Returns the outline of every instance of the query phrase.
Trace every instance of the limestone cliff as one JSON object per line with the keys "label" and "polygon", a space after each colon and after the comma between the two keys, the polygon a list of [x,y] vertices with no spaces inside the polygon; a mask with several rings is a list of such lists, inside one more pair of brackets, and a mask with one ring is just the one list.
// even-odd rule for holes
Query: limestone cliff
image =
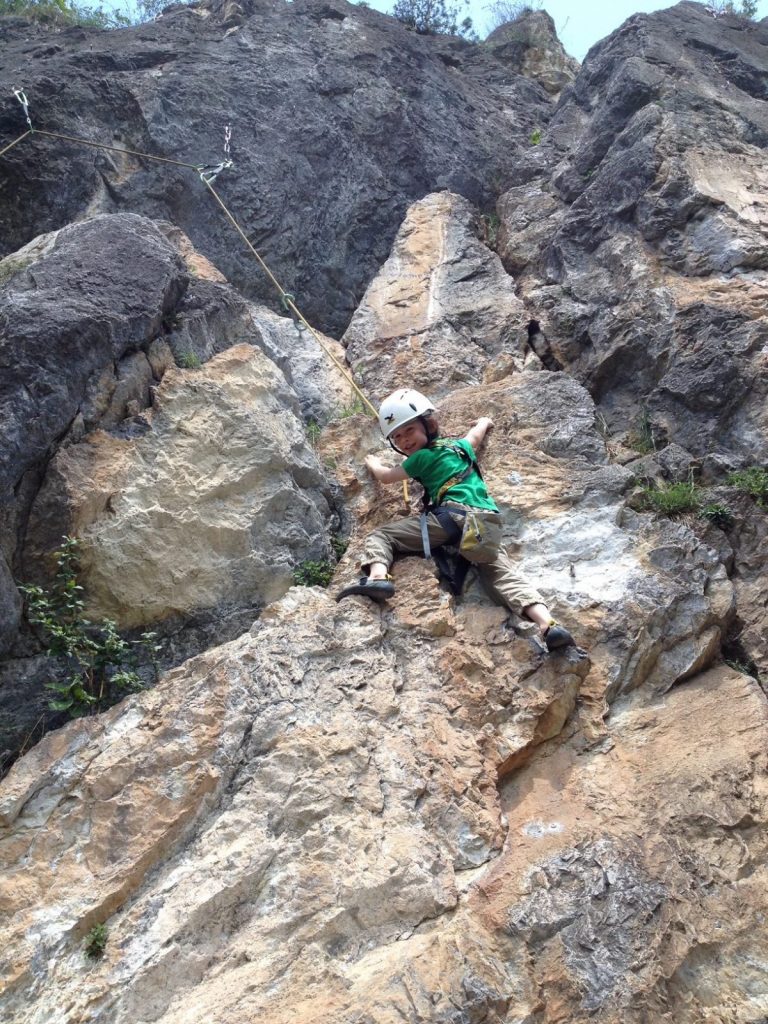
{"label": "limestone cliff", "polygon": [[[459,436],[482,414],[495,422],[480,454],[485,477],[505,516],[505,545],[583,647],[550,657],[530,625],[492,604],[472,577],[461,600],[441,588],[430,561],[398,560],[395,598],[381,608],[357,597],[337,605],[333,591],[355,576],[365,532],[404,512],[401,490],[372,483],[362,459],[383,447],[376,427],[314,337],[281,314],[213,203],[174,170],[27,139],[0,160],[0,297],[0,722],[9,757],[27,747],[0,784],[0,904],[5,922],[0,1011],[12,1024],[287,1024],[305,1018],[325,1024],[619,1024],[756,1024],[768,1017],[768,860],[766,507],[729,481],[729,471],[767,467],[765,91],[768,25],[717,17],[695,3],[631,19],[576,67],[565,58],[545,16],[497,31],[486,46],[417,36],[383,16],[336,0],[195,5],[125,33],[43,32],[15,18],[1,23],[0,82],[24,73],[36,116],[62,129],[191,158],[203,144],[216,153],[224,119],[233,121],[237,169],[219,181],[233,207],[330,334],[319,338],[374,399],[407,382],[435,396],[444,433]],[[24,619],[17,581],[46,581],[61,533],[78,535],[89,616],[159,632],[164,678],[105,712],[54,728],[43,684],[55,669]],[[694,481],[727,516],[656,515],[643,500],[641,485]],[[340,534],[350,541],[329,591],[290,585],[300,563],[330,557]],[[23,131],[13,100],[0,107],[0,142]],[[102,958],[84,956],[84,939],[97,924],[108,930]],[[209,96],[205,117],[189,96]]]}

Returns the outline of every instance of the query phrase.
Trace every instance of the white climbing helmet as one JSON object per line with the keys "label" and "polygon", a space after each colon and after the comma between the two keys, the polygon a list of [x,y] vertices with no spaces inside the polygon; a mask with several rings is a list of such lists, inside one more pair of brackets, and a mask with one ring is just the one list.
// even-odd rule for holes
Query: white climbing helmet
{"label": "white climbing helmet", "polygon": [[432,402],[420,392],[412,389],[402,389],[393,393],[382,401],[379,411],[379,424],[383,437],[388,440],[392,433],[404,425],[423,416],[428,416],[435,412],[435,408]]}

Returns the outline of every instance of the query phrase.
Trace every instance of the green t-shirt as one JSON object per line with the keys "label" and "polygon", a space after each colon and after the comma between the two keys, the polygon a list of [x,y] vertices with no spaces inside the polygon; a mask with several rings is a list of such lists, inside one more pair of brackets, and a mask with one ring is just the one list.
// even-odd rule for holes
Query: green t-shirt
{"label": "green t-shirt", "polygon": [[[449,446],[462,447],[474,460],[475,454],[470,443],[463,439],[448,442],[439,439],[406,458],[402,465],[408,476],[414,478],[426,488],[432,502],[436,499],[441,486],[453,477],[461,474],[469,465],[468,461],[452,450]],[[454,502],[477,508],[498,511],[497,507],[487,490],[484,481],[474,470],[467,478],[449,489],[443,497],[442,502]]]}

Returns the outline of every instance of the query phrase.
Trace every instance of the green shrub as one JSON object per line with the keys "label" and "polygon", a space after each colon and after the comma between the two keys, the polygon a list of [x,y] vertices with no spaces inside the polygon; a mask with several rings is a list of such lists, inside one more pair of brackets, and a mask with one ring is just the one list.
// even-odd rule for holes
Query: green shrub
{"label": "green shrub", "polygon": [[500,225],[500,217],[495,213],[482,215],[485,237],[485,242],[490,248],[494,248],[496,244],[498,236],[498,232]]}
{"label": "green shrub", "polygon": [[333,535],[331,539],[331,546],[336,557],[337,561],[341,560],[347,549],[349,544],[349,541],[340,535]]}
{"label": "green shrub", "polygon": [[347,404],[336,408],[335,418],[340,419],[344,419],[361,414],[372,415],[363,400],[356,395],[353,400]]}
{"label": "green shrub", "polygon": [[673,516],[688,512],[697,510],[701,503],[701,493],[692,481],[665,485],[661,487],[647,486],[642,489],[643,500],[646,507],[669,516]]}
{"label": "green shrub", "polygon": [[626,445],[642,455],[656,451],[656,442],[653,427],[648,412],[644,409],[641,413],[637,425],[627,434]]}
{"label": "green shrub", "polygon": [[106,6],[100,4],[92,6],[81,4],[74,0],[0,0],[0,15],[15,15],[45,24],[55,29],[73,26],[103,29],[113,29],[154,20],[172,3],[184,2],[182,0],[136,0],[135,4],[127,2],[123,4],[112,2]]}
{"label": "green shrub", "polygon": [[756,17],[758,9],[758,0],[741,0],[740,5],[733,0],[710,0],[708,8],[715,17],[720,17],[724,15],[728,15],[735,16],[751,20]]}
{"label": "green shrub", "polygon": [[296,585],[305,586],[316,586],[327,587],[330,583],[334,573],[335,567],[334,563],[329,560],[306,560],[293,570],[293,578]]}
{"label": "green shrub", "polygon": [[758,674],[754,663],[746,660],[726,657],[723,662],[736,671],[753,678],[759,680]]}
{"label": "green shrub", "polygon": [[525,15],[534,11],[542,10],[542,0],[495,0],[486,9],[489,13],[489,32],[503,25],[518,21]]}
{"label": "green shrub", "polygon": [[[458,3],[450,3],[450,0],[395,0],[392,13],[395,18],[413,29],[420,34],[439,34],[460,35],[471,40],[477,40],[471,17],[466,17],[460,21],[460,7]],[[463,7],[468,6],[470,0],[463,0]]]}
{"label": "green shrub", "polygon": [[86,956],[90,959],[96,960],[101,958],[104,953],[108,936],[108,931],[105,924],[101,923],[94,926],[87,935],[84,941],[84,951]]}
{"label": "green shrub", "polygon": [[727,484],[750,495],[761,506],[765,504],[768,497],[768,471],[761,467],[751,467],[745,470],[730,473],[727,479]]}
{"label": "green shrub", "polygon": [[711,503],[706,505],[700,510],[699,515],[720,529],[724,530],[729,528],[733,525],[734,519],[733,513],[729,507],[721,503]]}
{"label": "green shrub", "polygon": [[316,420],[310,419],[306,425],[306,432],[308,440],[312,447],[316,447],[317,443],[322,432],[322,428]]}
{"label": "green shrub", "polygon": [[153,643],[156,634],[145,631],[137,641],[128,641],[120,636],[115,623],[108,619],[95,623],[83,617],[83,589],[77,581],[78,540],[66,536],[56,554],[57,572],[52,586],[48,591],[38,586],[28,585],[18,588],[26,596],[27,618],[40,631],[47,655],[59,660],[62,667],[62,677],[49,681],[45,687],[58,695],[47,705],[53,711],[65,711],[73,718],[100,711],[109,706],[123,693],[137,691],[145,687],[137,671],[139,651],[143,649],[153,653],[160,649]]}
{"label": "green shrub", "polygon": [[0,285],[9,280],[17,273],[25,268],[32,262],[31,258],[7,257],[0,261]]}
{"label": "green shrub", "polygon": [[184,351],[179,353],[176,360],[179,367],[186,369],[199,369],[202,365],[202,361],[198,355],[190,351]]}
{"label": "green shrub", "polygon": [[530,136],[530,141],[531,145],[537,145],[541,144],[542,134],[541,130],[537,128],[533,130]]}
{"label": "green shrub", "polygon": [[76,26],[105,29],[122,27],[132,24],[133,20],[128,12],[123,12],[115,7],[106,9],[102,6],[89,6],[65,0],[0,0],[0,15],[15,15],[56,28],[64,28]]}

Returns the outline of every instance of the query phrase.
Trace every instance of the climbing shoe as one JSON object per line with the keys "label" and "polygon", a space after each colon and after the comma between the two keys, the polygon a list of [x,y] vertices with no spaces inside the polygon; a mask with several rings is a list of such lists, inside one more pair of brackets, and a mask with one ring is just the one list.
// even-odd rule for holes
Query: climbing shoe
{"label": "climbing shoe", "polygon": [[382,602],[393,596],[395,591],[394,584],[388,579],[371,580],[364,576],[356,583],[346,587],[340,591],[336,598],[337,602],[347,597],[355,595],[362,595],[378,602]]}
{"label": "climbing shoe", "polygon": [[568,630],[554,622],[543,632],[543,638],[547,648],[551,652],[575,644],[572,636]]}

